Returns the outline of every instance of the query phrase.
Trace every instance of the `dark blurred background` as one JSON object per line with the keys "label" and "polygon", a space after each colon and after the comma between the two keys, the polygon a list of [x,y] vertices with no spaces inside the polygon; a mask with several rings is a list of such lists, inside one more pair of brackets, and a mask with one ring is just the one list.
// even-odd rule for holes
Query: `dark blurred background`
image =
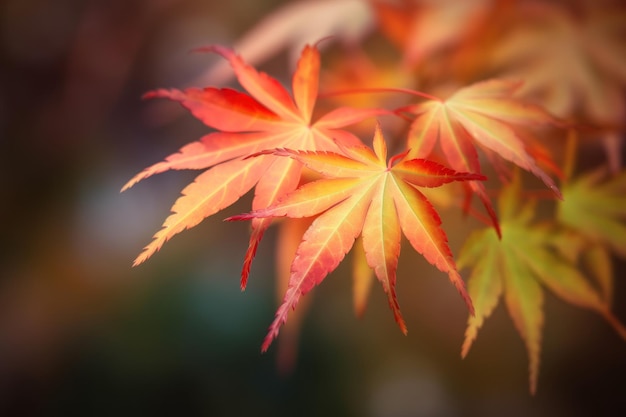
{"label": "dark blurred background", "polygon": [[[170,103],[141,101],[142,93],[158,87],[184,87],[217,61],[213,56],[187,53],[192,48],[213,43],[230,45],[260,18],[283,2],[246,0],[5,0],[0,3],[0,179],[2,234],[0,273],[0,416],[120,416],[167,415],[230,416],[549,416],[626,415],[626,350],[623,342],[600,317],[547,295],[541,371],[537,396],[528,395],[527,354],[502,305],[497,308],[465,361],[459,355],[466,319],[465,307],[445,277],[405,248],[400,261],[398,292],[410,331],[405,338],[394,323],[382,290],[376,286],[364,319],[353,316],[348,266],[343,265],[312,293],[313,303],[304,322],[296,368],[287,376],[276,370],[276,346],[260,355],[260,344],[276,308],[271,230],[263,242],[246,292],[239,291],[239,272],[248,237],[246,224],[221,222],[222,218],[248,209],[249,198],[171,240],[154,258],[134,269],[130,263],[162,223],[179,192],[196,173],[177,172],[158,175],[120,195],[119,188],[137,172],[207,132],[205,127]],[[443,215],[456,254],[465,235],[463,220],[452,212]],[[626,284],[621,273],[616,278],[615,314],[626,321]],[[280,57],[266,65],[280,67],[286,60]]]}

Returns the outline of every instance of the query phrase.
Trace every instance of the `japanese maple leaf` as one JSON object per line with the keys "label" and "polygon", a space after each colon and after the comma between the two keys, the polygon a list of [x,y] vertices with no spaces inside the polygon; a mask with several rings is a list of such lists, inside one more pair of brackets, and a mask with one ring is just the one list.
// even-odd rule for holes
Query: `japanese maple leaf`
{"label": "japanese maple leaf", "polygon": [[557,215],[560,222],[572,229],[577,231],[593,241],[608,247],[622,257],[626,257],[626,170],[614,176],[608,176],[606,168],[602,168],[581,175],[572,181],[565,184],[563,188],[564,201],[559,203]]}
{"label": "japanese maple leaf", "polygon": [[406,158],[406,153],[394,157],[387,163],[387,148],[378,126],[373,141],[374,151],[362,144],[340,146],[345,155],[333,152],[317,152],[283,149],[273,151],[274,155],[290,157],[326,177],[306,184],[281,199],[275,205],[229,219],[239,220],[285,216],[295,218],[319,215],[313,222],[304,235],[292,263],[288,289],[262,346],[263,352],[267,349],[287,318],[288,312],[296,306],[301,296],[309,291],[335,269],[353,245],[356,238],[361,235],[367,263],[374,271],[388,296],[388,300],[400,329],[406,333],[406,327],[400,312],[395,290],[396,272],[402,233],[406,236],[414,249],[420,253],[432,264],[447,273],[472,312],[473,308],[448,246],[446,234],[440,227],[441,221],[434,208],[417,187],[436,187],[453,181],[484,180],[484,176],[471,173],[459,173],[431,161]]}
{"label": "japanese maple leaf", "polygon": [[565,301],[577,306],[595,311],[607,320],[625,340],[626,331],[610,310],[610,303],[583,274],[577,264],[555,248],[554,237],[556,232],[553,224],[532,224],[536,201],[532,199],[523,202],[520,195],[520,182],[517,178],[503,190],[499,198],[502,238],[498,239],[492,229],[476,230],[466,241],[458,260],[459,270],[470,266],[472,270],[468,283],[468,290],[476,309],[476,315],[469,318],[461,355],[466,356],[484,322],[491,314],[502,296],[515,326],[525,343],[529,358],[529,380],[531,393],[536,391],[540,360],[541,334],[544,321],[543,305],[544,297],[543,286]]}
{"label": "japanese maple leaf", "polygon": [[[268,155],[250,160],[245,157],[261,150],[279,147],[290,147],[306,150],[338,150],[337,143],[348,145],[361,142],[357,137],[341,128],[382,112],[377,110],[338,108],[312,122],[312,116],[317,97],[320,56],[318,50],[311,45],[304,48],[293,77],[293,98],[278,81],[264,73],[257,72],[232,51],[221,46],[213,46],[205,49],[219,54],[230,62],[240,84],[248,91],[249,95],[230,89],[213,88],[178,90],[158,90],[147,95],[151,97],[165,97],[180,103],[205,124],[221,131],[206,135],[198,141],[187,145],[161,162],[154,164],[135,176],[124,186],[123,190],[152,175],[173,169],[207,169],[182,191],[182,195],[173,206],[172,213],[165,221],[162,228],[154,235],[154,239],[135,260],[134,265],[142,263],[157,251],[174,235],[196,225],[204,219],[230,205],[256,185],[256,191],[252,206],[255,210],[272,204],[282,195],[296,188],[300,178],[301,164],[295,160]],[[270,223],[271,219],[255,219],[252,224],[253,229],[242,273],[242,289],[245,285],[258,242]]]}
{"label": "japanese maple leaf", "polygon": [[[303,46],[325,38],[329,38],[320,46],[325,46],[335,42],[350,46],[358,45],[374,28],[374,13],[368,2],[361,0],[300,0],[286,3],[262,18],[236,41],[235,48],[252,65],[260,64],[286,49],[290,58],[289,63],[294,64]],[[232,75],[228,70],[227,65],[218,64],[200,76],[196,82],[201,83],[205,81],[214,82],[228,81]]]}
{"label": "japanese maple leaf", "polygon": [[[277,279],[275,290],[277,300],[279,303],[288,287],[291,272],[291,264],[294,258],[301,239],[306,230],[314,219],[310,218],[294,219],[287,218],[281,220],[277,226],[275,249],[275,267]],[[301,326],[311,303],[312,299],[308,298],[303,300],[298,309],[293,312],[289,320],[282,329],[282,336],[278,341],[276,358],[278,371],[283,375],[290,374],[296,367]]]}
{"label": "japanese maple leaf", "polygon": [[510,22],[509,29],[497,44],[489,61],[484,64],[505,70],[511,76],[524,78],[526,82],[519,93],[525,96],[539,99],[543,105],[555,115],[565,118],[574,117],[576,112],[581,110],[586,117],[596,123],[621,125],[626,104],[620,90],[626,82],[626,10],[621,6],[611,7],[601,2],[580,2],[578,10],[569,9],[564,3],[528,1],[522,4],[515,15],[517,19]]}
{"label": "japanese maple leaf", "polygon": [[[408,139],[408,146],[411,150],[410,156],[419,158],[428,157],[438,142],[449,166],[457,171],[481,173],[481,169],[475,144],[479,145],[498,169],[499,162],[495,155],[507,160],[532,173],[545,183],[559,199],[561,194],[554,182],[538,164],[532,152],[534,145],[529,146],[528,137],[533,138],[527,128],[547,126],[555,123],[554,119],[541,108],[512,97],[516,90],[522,85],[518,82],[494,79],[477,83],[461,89],[445,100],[433,99],[399,109],[416,115],[411,126]],[[482,201],[496,229],[500,233],[495,211],[482,183],[471,181],[467,185]]]}
{"label": "japanese maple leaf", "polygon": [[576,264],[590,279],[596,283],[600,294],[607,306],[612,306],[614,283],[614,273],[610,251],[604,244],[590,239],[577,230],[566,227],[567,228],[560,228],[553,230],[552,235],[548,236],[546,240],[546,245],[555,249],[559,254],[570,262]]}
{"label": "japanese maple leaf", "polygon": [[446,48],[457,45],[483,25],[493,6],[493,0],[439,0],[435,1],[423,0],[407,0],[396,2],[379,0],[374,2],[382,30],[393,41],[401,45],[404,51],[404,63],[413,67],[428,57]]}
{"label": "japanese maple leaf", "polygon": [[623,131],[626,102],[623,92],[626,82],[626,10],[619,1],[611,5],[606,2],[590,1],[577,2],[577,8],[562,2],[543,2],[529,1],[523,3],[508,26],[509,30],[503,33],[494,50],[484,63],[487,68],[493,68],[505,75],[527,80],[517,95],[535,100],[540,103],[553,114],[565,119],[581,119],[599,126],[604,130],[601,135],[612,170],[616,173],[621,167],[619,130]]}

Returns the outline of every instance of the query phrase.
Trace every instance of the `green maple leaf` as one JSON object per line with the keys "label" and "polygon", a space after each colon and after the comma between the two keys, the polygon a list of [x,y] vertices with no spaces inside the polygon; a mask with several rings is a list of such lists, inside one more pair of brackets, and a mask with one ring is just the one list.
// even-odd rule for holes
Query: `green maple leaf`
{"label": "green maple leaf", "polygon": [[557,215],[560,222],[568,227],[581,233],[592,241],[607,246],[622,257],[626,257],[626,170],[613,177],[607,178],[607,170],[603,168],[598,170],[585,173],[563,187],[564,201],[559,204]]}
{"label": "green maple leaf", "polygon": [[518,177],[505,188],[499,198],[502,237],[501,241],[493,230],[488,228],[476,231],[468,238],[459,255],[458,264],[459,269],[473,267],[468,283],[468,292],[474,303],[476,315],[469,318],[461,355],[466,356],[485,320],[490,316],[502,297],[517,330],[525,343],[529,358],[529,378],[531,394],[536,391],[540,360],[542,329],[545,318],[543,310],[544,287],[563,300],[576,306],[592,310],[604,317],[625,340],[626,330],[610,311],[610,302],[598,291],[573,260],[555,247],[555,223],[534,224],[533,220],[536,201],[531,199],[524,202],[520,196],[520,182]]}

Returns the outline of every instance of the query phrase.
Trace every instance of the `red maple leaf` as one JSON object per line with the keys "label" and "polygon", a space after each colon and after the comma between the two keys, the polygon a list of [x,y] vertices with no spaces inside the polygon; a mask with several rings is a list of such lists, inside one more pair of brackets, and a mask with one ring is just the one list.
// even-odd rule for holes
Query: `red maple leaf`
{"label": "red maple leaf", "polygon": [[353,245],[356,238],[361,235],[367,262],[383,286],[396,320],[402,331],[406,334],[406,326],[400,312],[395,290],[396,274],[402,232],[407,237],[413,248],[439,269],[447,274],[462,296],[473,315],[473,308],[448,246],[446,234],[440,227],[441,221],[436,211],[417,187],[436,187],[453,181],[486,180],[482,175],[456,172],[437,163],[422,159],[406,159],[407,152],[393,157],[387,163],[387,148],[378,126],[373,141],[374,151],[362,144],[340,147],[345,155],[332,152],[280,149],[262,152],[288,157],[327,177],[304,185],[284,197],[275,205],[231,218],[228,220],[243,220],[286,216],[296,218],[319,215],[304,234],[292,264],[288,289],[262,346],[264,352],[277,335],[288,314],[297,304],[301,296],[309,291],[335,269]]}
{"label": "red maple leaf", "polygon": [[[251,154],[266,149],[285,147],[307,150],[338,150],[337,143],[347,146],[360,142],[358,138],[342,128],[386,111],[375,109],[338,108],[312,121],[313,111],[317,100],[320,56],[316,46],[305,46],[293,76],[293,96],[275,79],[247,65],[242,58],[229,49],[217,45],[202,49],[220,54],[230,63],[240,84],[246,89],[249,95],[235,90],[210,87],[202,89],[192,88],[185,90],[158,90],[147,94],[146,97],[165,97],[180,103],[206,125],[219,130],[183,147],[176,153],[140,172],[123,187],[123,191],[149,176],[173,169],[207,169],[182,191],[182,195],[172,207],[172,212],[152,241],[134,261],[134,266],[142,263],[162,247],[165,242],[178,233],[196,225],[206,218],[232,204],[256,185],[252,209],[261,209],[274,203],[283,195],[297,187],[301,172],[301,164],[296,160],[268,155],[259,158],[245,159]],[[267,219],[255,219],[252,224],[252,233],[243,268],[241,286],[245,288],[249,271],[258,243],[271,221]]]}

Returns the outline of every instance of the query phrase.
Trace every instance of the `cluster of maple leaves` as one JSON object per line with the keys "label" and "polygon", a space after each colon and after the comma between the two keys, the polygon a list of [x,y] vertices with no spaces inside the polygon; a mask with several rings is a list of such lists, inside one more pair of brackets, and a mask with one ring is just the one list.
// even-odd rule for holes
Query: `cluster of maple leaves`
{"label": "cluster of maple leaves", "polygon": [[[189,169],[204,170],[183,190],[162,227],[134,262],[140,265],[173,236],[228,207],[254,188],[251,211],[228,220],[251,220],[251,239],[242,265],[241,288],[245,289],[254,255],[266,229],[275,221],[282,230],[276,243],[280,257],[278,276],[285,281],[285,295],[261,348],[265,352],[302,297],[326,278],[359,240],[353,256],[356,312],[363,311],[372,278],[380,281],[401,331],[407,332],[396,294],[396,273],[402,236],[430,263],[447,275],[466,302],[470,315],[461,354],[466,356],[479,330],[501,298],[526,345],[530,361],[530,390],[536,391],[542,328],[544,287],[569,303],[598,312],[626,340],[626,330],[611,312],[613,284],[612,255],[626,256],[626,170],[622,170],[619,149],[626,111],[626,10],[617,2],[578,1],[574,2],[484,0],[408,1],[401,2],[344,0],[297,3],[275,13],[296,22],[323,8],[362,18],[342,65],[359,64],[358,75],[342,85],[340,79],[322,76],[320,47],[311,43],[300,49],[290,91],[270,75],[258,71],[230,48],[213,45],[202,50],[223,56],[244,91],[213,87],[152,91],[146,97],[163,97],[177,102],[214,131],[139,173],[124,186],[123,191],[149,176],[169,170]],[[449,202],[487,224],[467,237],[456,263],[427,189],[455,182],[461,187],[442,186]],[[398,48],[391,75],[406,84],[378,85],[390,76],[373,59],[363,66],[367,37],[377,36]],[[402,151],[389,158],[382,127],[376,122],[372,142],[350,128],[363,121],[387,118],[405,126],[392,133]],[[590,172],[577,172],[574,165],[582,139],[605,146],[608,161]],[[351,94],[367,95],[371,108],[338,103]],[[525,188],[522,173],[530,173],[546,186],[545,192]],[[541,199],[553,202],[553,212],[538,221],[537,203]],[[384,94],[402,96],[406,103],[395,107],[382,105]],[[487,168],[499,179],[501,186],[488,190],[485,185]],[[244,37],[242,51],[264,46]],[[458,271],[469,269],[468,290]],[[322,82],[326,78],[330,87],[345,91],[333,94]],[[472,196],[478,197],[483,209],[472,206]],[[319,39],[329,33],[306,33]],[[344,39],[342,30],[334,40]]]}

